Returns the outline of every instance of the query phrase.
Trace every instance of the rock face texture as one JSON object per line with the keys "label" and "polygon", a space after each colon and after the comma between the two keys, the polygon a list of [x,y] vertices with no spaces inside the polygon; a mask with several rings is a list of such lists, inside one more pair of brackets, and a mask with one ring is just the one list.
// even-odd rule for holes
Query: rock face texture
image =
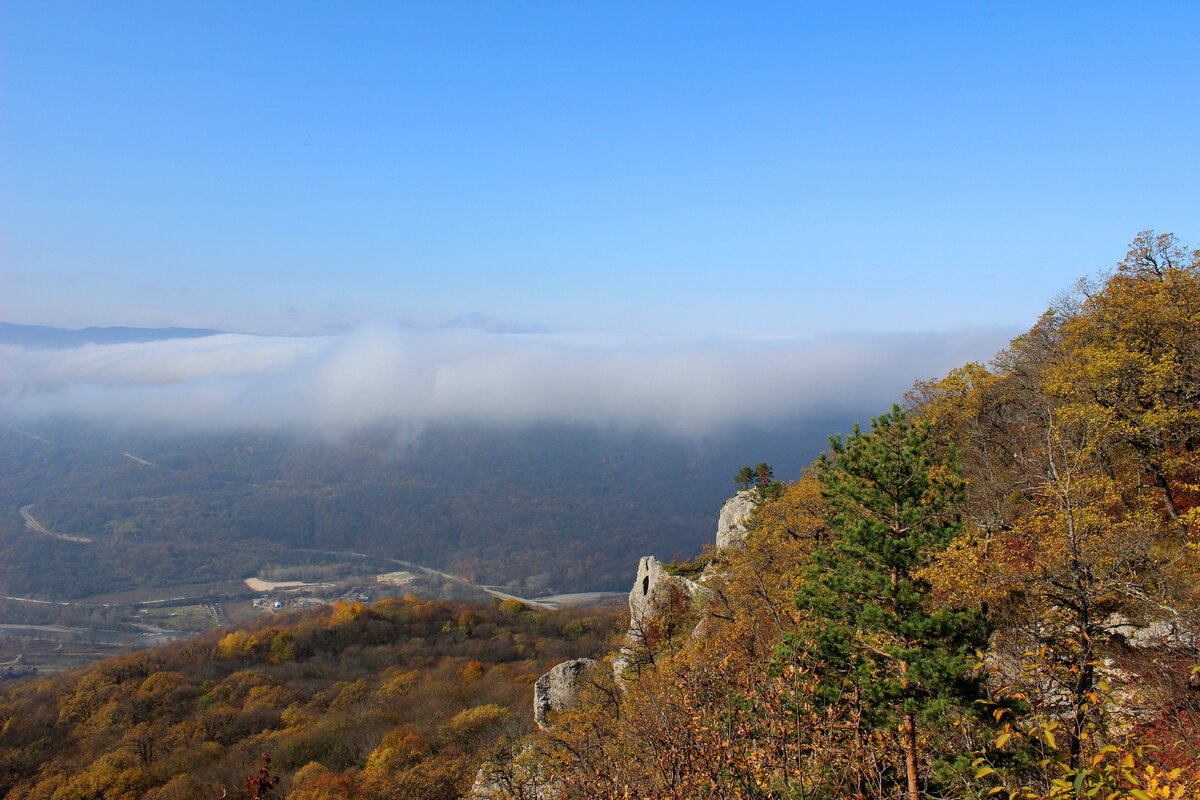
{"label": "rock face texture", "polygon": [[534,719],[539,728],[545,728],[551,712],[561,711],[569,707],[574,703],[586,672],[596,666],[597,662],[589,658],[581,658],[556,665],[538,679],[534,688]]}
{"label": "rock face texture", "polygon": [[1120,614],[1114,614],[1104,622],[1111,636],[1118,638],[1128,646],[1135,649],[1162,648],[1195,650],[1200,642],[1200,637],[1194,629],[1190,629],[1182,619],[1162,620],[1143,625],[1136,624]]}
{"label": "rock face texture", "polygon": [[715,543],[718,550],[740,544],[745,540],[747,533],[745,525],[756,504],[757,489],[742,490],[725,502],[720,513]]}

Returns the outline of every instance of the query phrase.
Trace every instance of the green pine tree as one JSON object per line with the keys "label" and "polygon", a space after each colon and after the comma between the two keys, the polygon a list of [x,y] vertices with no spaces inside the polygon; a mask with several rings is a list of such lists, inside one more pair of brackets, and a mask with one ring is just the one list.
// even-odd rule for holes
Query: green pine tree
{"label": "green pine tree", "polygon": [[817,469],[829,509],[832,543],[817,553],[805,583],[794,597],[800,610],[811,610],[808,626],[791,642],[808,650],[820,679],[818,703],[851,705],[863,725],[878,730],[899,730],[905,764],[901,790],[915,800],[933,776],[921,775],[917,729],[948,719],[956,708],[960,717],[969,718],[973,702],[981,697],[980,672],[975,670],[972,657],[986,642],[988,631],[981,610],[938,607],[930,600],[930,585],[917,574],[956,536],[962,524],[957,509],[963,490],[956,460],[936,465],[928,458],[929,435],[924,425],[912,423],[898,406],[873,420],[870,434],[857,429],[844,441],[831,437],[831,457],[822,456]]}
{"label": "green pine tree", "polygon": [[740,490],[746,490],[754,480],[754,473],[748,465],[742,467],[735,476],[735,483]]}

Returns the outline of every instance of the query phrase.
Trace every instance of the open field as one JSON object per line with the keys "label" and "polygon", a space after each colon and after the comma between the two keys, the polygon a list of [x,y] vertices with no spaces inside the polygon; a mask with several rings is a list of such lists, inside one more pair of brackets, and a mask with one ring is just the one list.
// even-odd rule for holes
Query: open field
{"label": "open field", "polygon": [[286,591],[310,588],[334,588],[334,584],[328,583],[313,583],[295,580],[289,581],[268,581],[255,577],[244,579],[244,584],[251,590],[255,592],[270,592],[280,590]]}

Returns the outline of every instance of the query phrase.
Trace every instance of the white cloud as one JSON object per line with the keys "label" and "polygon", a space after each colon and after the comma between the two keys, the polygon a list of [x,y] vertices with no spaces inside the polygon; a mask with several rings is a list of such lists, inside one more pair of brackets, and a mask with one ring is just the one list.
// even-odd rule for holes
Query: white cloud
{"label": "white cloud", "polygon": [[549,334],[509,335],[476,330],[412,331],[386,327],[366,327],[337,337],[266,337],[230,334],[201,338],[43,350],[9,346],[0,348],[6,369],[0,387],[4,418],[17,422],[57,416],[188,429],[313,431],[333,436],[380,423],[409,428],[431,422],[462,421],[507,423],[546,420],[656,426],[668,431],[698,433],[741,421],[767,422],[833,412],[872,413],[900,398],[916,379],[933,377],[970,360],[985,359],[1006,343],[1012,331],[981,328],[949,333],[826,337],[813,340],[748,340],[647,345],[633,340],[589,340]]}

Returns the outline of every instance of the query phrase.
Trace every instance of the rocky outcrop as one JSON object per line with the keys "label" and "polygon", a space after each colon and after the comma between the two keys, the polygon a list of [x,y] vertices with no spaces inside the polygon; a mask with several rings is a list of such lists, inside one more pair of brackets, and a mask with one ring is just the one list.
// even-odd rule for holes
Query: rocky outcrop
{"label": "rocky outcrop", "polygon": [[747,533],[746,523],[756,505],[757,489],[748,489],[738,493],[725,502],[720,512],[715,544],[718,550],[741,544],[745,540]]}
{"label": "rocky outcrop", "polygon": [[564,792],[563,782],[551,772],[535,742],[530,742],[519,748],[517,752],[486,761],[482,764],[467,798],[471,800],[558,800]]}
{"label": "rocky outcrop", "polygon": [[1113,614],[1105,622],[1105,626],[1112,637],[1135,649],[1163,648],[1196,650],[1200,642],[1197,632],[1180,619],[1171,619],[1155,621],[1142,625],[1135,624],[1130,619],[1119,614]]}
{"label": "rocky outcrop", "polygon": [[[677,613],[702,607],[712,599],[712,591],[701,583],[713,575],[713,564],[709,564],[699,582],[686,577],[670,574],[654,556],[646,556],[640,560],[635,581],[628,597],[630,613],[630,626],[623,645],[614,663],[614,670],[619,680],[636,655],[638,648],[647,645],[646,636],[654,619],[664,613]],[[744,542],[748,532],[746,525],[756,505],[758,495],[756,488],[739,492],[725,502],[719,514],[716,546],[718,550],[739,545]],[[693,636],[702,636],[706,628],[706,618],[702,613],[692,632]]]}
{"label": "rocky outcrop", "polygon": [[[639,652],[651,643],[647,640],[655,628],[654,621],[662,614],[681,614],[707,604],[713,597],[710,589],[686,577],[670,574],[654,556],[646,556],[640,560],[636,580],[629,594],[630,624],[624,643],[613,663],[614,674],[620,683],[627,669],[637,658]],[[693,635],[702,635],[705,620],[702,615],[700,621],[693,630]]]}
{"label": "rocky outcrop", "polygon": [[683,597],[691,600],[701,596],[710,596],[710,591],[691,579],[668,573],[654,556],[646,556],[640,560],[635,582],[628,596],[632,627],[642,626],[671,604],[674,598]]}
{"label": "rocky outcrop", "polygon": [[538,679],[534,688],[534,719],[539,728],[545,728],[550,714],[564,710],[574,704],[587,671],[596,666],[597,662],[589,658],[580,658],[556,665]]}
{"label": "rocky outcrop", "polygon": [[[1196,673],[1191,673],[1200,640],[1197,629],[1182,619],[1174,618],[1136,622],[1117,612],[1106,618],[1093,640],[1095,678],[1109,687],[1103,694],[1108,734],[1122,736],[1130,733],[1139,722],[1152,720],[1163,713],[1164,705],[1176,701],[1179,691],[1200,690],[1200,682],[1192,683]],[[1053,715],[1065,718],[1073,714],[1075,709],[1070,685],[1050,676],[1062,667],[1051,660],[1039,666],[1039,645],[1045,640],[1078,635],[1078,628],[1050,630],[1041,626],[1000,630],[993,634],[982,657],[991,691],[1016,688],[1038,698],[1041,708]]]}
{"label": "rocky outcrop", "polygon": [[[481,765],[473,785],[467,797],[471,800],[555,800],[562,795],[564,788],[561,780],[556,777],[542,757],[537,736],[527,738],[510,752],[499,754]],[[538,679],[534,686],[534,719],[539,729],[545,729],[552,713],[564,711],[574,705],[590,671],[599,663],[589,658],[580,658],[555,665]]]}
{"label": "rocky outcrop", "polygon": [[[628,595],[630,625],[623,644],[613,660],[613,672],[618,685],[622,685],[627,671],[651,648],[654,639],[663,634],[664,622],[674,624],[679,621],[692,626],[691,636],[704,636],[707,619],[704,609],[712,599],[712,591],[701,583],[684,576],[671,574],[654,556],[645,556],[639,562],[635,582]],[[555,800],[565,791],[562,781],[555,777],[541,757],[535,735],[513,753],[483,763],[468,797],[474,800]],[[569,708],[576,703],[589,671],[598,665],[593,659],[581,658],[556,665],[536,681],[534,688],[534,717],[539,729],[545,729],[552,715]],[[718,522],[717,548],[733,547],[744,541],[747,533],[746,523],[755,505],[755,490],[742,491],[724,503]]]}

